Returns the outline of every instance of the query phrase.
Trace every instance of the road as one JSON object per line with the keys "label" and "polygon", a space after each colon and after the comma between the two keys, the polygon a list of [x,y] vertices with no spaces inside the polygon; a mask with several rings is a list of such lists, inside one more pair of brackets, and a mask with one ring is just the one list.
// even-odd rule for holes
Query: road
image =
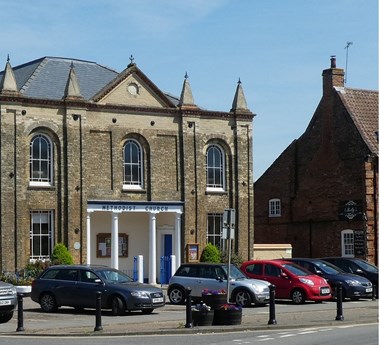
{"label": "road", "polygon": [[83,336],[79,337],[55,337],[13,336],[9,337],[5,336],[0,336],[0,341],[2,345],[74,345],[78,344],[83,345],[123,345],[127,344],[130,345],[198,345],[205,344],[212,345],[216,344],[221,345],[244,345],[248,344],[293,345],[356,345],[360,344],[371,345],[378,345],[378,323],[367,325],[347,325],[328,327],[322,327],[282,330],[250,331],[239,333],[223,333],[182,335],[126,336],[103,337],[91,336],[87,337]]}

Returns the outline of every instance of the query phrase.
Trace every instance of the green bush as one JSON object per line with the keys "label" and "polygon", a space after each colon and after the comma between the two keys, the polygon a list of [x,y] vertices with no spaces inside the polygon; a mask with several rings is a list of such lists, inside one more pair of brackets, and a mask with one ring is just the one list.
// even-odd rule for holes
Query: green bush
{"label": "green bush", "polygon": [[52,255],[52,263],[55,264],[64,264],[68,265],[73,264],[73,260],[72,256],[65,245],[61,243],[57,243],[54,248]]}
{"label": "green bush", "polygon": [[217,263],[221,262],[221,254],[219,249],[214,245],[210,243],[208,243],[202,252],[200,259],[201,262],[206,262]]}

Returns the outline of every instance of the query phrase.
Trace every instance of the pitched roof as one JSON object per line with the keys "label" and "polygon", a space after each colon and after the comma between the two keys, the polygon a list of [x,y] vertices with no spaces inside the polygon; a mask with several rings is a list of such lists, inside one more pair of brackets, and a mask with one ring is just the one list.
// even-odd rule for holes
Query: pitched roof
{"label": "pitched roof", "polygon": [[371,152],[378,155],[378,150],[379,112],[379,104],[378,91],[367,90],[347,88],[335,88],[352,119],[361,135]]}
{"label": "pitched roof", "polygon": [[[22,95],[28,97],[45,99],[60,100],[64,97],[71,66],[73,65],[79,86],[80,92],[85,100],[89,100],[113,80],[119,76],[119,72],[107,67],[100,65],[95,62],[69,58],[53,57],[42,57],[42,58],[14,67],[13,70],[18,89]],[[168,100],[176,105],[178,104],[178,98],[164,93]],[[3,78],[4,70],[0,74],[0,80]]]}

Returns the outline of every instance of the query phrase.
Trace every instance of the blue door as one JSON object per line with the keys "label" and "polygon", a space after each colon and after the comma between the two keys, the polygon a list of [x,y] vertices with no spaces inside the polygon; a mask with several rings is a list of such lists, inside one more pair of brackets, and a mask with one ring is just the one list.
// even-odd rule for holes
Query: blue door
{"label": "blue door", "polygon": [[170,257],[172,254],[172,235],[170,234],[165,234],[164,237],[164,248],[163,252],[164,256],[161,259],[161,269],[160,267],[161,275],[160,280],[161,284],[166,284],[168,283],[171,276],[171,266]]}

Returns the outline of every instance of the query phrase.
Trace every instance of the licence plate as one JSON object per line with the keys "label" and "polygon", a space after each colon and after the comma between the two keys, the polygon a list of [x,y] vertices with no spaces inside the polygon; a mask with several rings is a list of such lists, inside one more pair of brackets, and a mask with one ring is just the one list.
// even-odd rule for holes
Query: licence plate
{"label": "licence plate", "polygon": [[322,288],[321,290],[321,294],[324,295],[326,295],[330,293],[330,289],[328,288]]}
{"label": "licence plate", "polygon": [[153,300],[153,303],[162,303],[163,301],[163,297],[159,298],[153,298],[152,302]]}
{"label": "licence plate", "polygon": [[0,300],[0,305],[11,305],[11,300]]}
{"label": "licence plate", "polygon": [[372,288],[366,288],[366,293],[369,293],[373,291]]}

